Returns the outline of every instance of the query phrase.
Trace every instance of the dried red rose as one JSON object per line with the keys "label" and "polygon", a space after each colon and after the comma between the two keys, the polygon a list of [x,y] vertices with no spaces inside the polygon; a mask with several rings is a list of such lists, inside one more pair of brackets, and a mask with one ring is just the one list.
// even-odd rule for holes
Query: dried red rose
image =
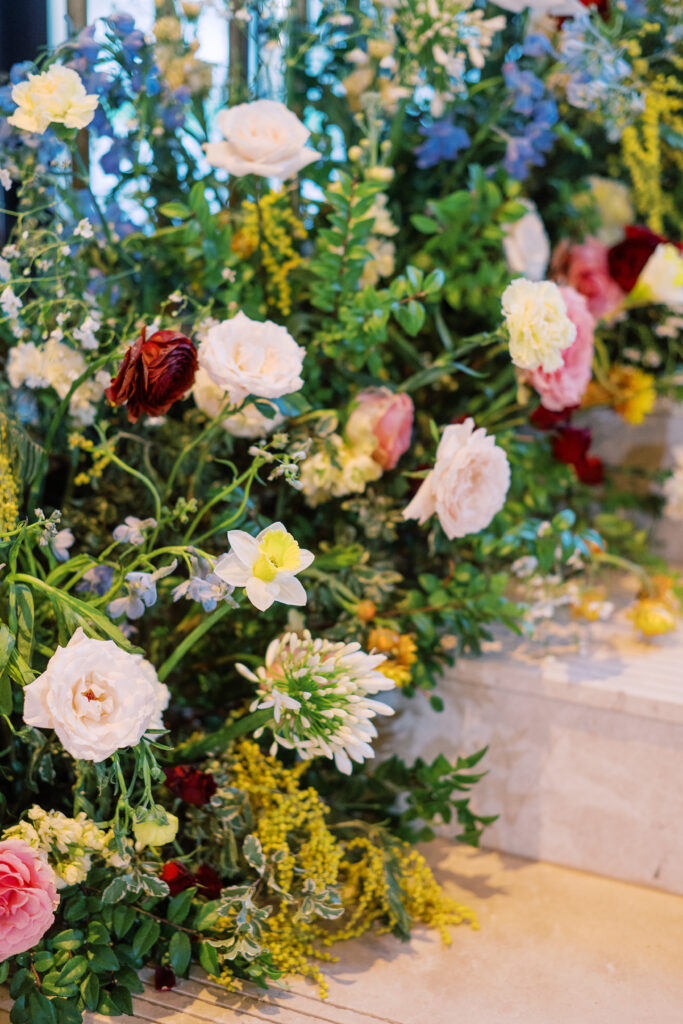
{"label": "dried red rose", "polygon": [[[658,245],[669,242],[666,238],[643,226],[630,226],[625,229],[625,239],[608,250],[608,264],[610,275],[626,293],[630,292],[634,287],[643,268]],[[670,242],[678,248],[683,250],[683,243]]]}
{"label": "dried red rose", "polygon": [[552,441],[553,453],[559,461],[573,466],[578,477],[583,483],[594,485],[601,483],[604,477],[604,470],[602,462],[598,457],[588,455],[591,439],[590,430],[565,426],[559,428]]}
{"label": "dried red rose", "polygon": [[199,887],[200,892],[209,899],[217,899],[220,895],[222,887],[221,879],[217,872],[210,865],[202,864],[194,875],[195,884]]}
{"label": "dried red rose", "polygon": [[205,805],[215,793],[217,788],[214,778],[210,773],[202,771],[189,765],[179,765],[171,768],[165,768],[166,784],[174,794],[186,803],[198,806]]}
{"label": "dried red rose", "polygon": [[168,884],[171,896],[177,895],[195,884],[194,878],[184,865],[176,861],[171,861],[164,864],[159,877]]}
{"label": "dried red rose", "polygon": [[147,340],[144,327],[140,337],[127,351],[116,377],[105,391],[105,395],[111,403],[118,406],[126,404],[130,423],[134,423],[144,414],[155,416],[164,415],[175,401],[183,397],[192,387],[197,369],[197,352],[191,340],[179,332],[168,330],[157,331]]}
{"label": "dried red rose", "polygon": [[155,989],[162,991],[166,991],[175,987],[177,983],[176,975],[170,966],[159,965],[155,968],[154,979]]}
{"label": "dried red rose", "polygon": [[558,412],[547,409],[542,405],[540,405],[531,414],[529,419],[532,426],[540,430],[550,430],[560,425],[568,422],[572,413],[578,406],[570,407]]}

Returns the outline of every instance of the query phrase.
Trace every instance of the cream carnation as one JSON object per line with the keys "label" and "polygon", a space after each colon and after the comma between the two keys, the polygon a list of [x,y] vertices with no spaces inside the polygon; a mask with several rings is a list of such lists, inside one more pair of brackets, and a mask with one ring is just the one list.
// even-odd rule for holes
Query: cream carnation
{"label": "cream carnation", "polygon": [[9,123],[21,129],[42,134],[50,123],[61,123],[67,127],[80,129],[86,127],[92,120],[99,101],[97,95],[87,94],[80,76],[72,69],[56,64],[40,75],[28,75],[28,80],[15,85],[12,90],[12,99],[17,105],[15,112],[7,119]]}
{"label": "cream carnation", "polygon": [[205,152],[210,163],[236,176],[242,176],[249,173],[286,180],[319,157],[318,152],[306,146],[310,133],[294,113],[281,103],[273,100],[262,99],[221,110],[217,116],[217,124],[226,141],[205,144]]}
{"label": "cream carnation", "polygon": [[153,666],[140,655],[126,653],[113,642],[88,638],[79,627],[65,648],[59,647],[50,660],[44,673],[24,689],[24,721],[31,726],[54,729],[62,745],[75,758],[100,763],[119,749],[136,745],[147,731],[162,728],[162,712],[169,702],[169,690],[158,679]]}
{"label": "cream carnation", "polygon": [[211,380],[225,391],[233,402],[238,403],[249,395],[266,398],[276,398],[298,391],[303,385],[301,373],[305,353],[285,328],[270,321],[261,322],[252,320],[240,311],[234,318],[210,327],[199,349],[199,364],[206,372]]}
{"label": "cream carnation", "polygon": [[[261,438],[266,436],[285,421],[285,417],[274,403],[270,403],[275,414],[270,418],[263,414],[255,403],[250,403],[237,413],[224,418],[221,423],[227,433],[237,437],[248,438]],[[227,392],[213,381],[206,370],[200,367],[196,375],[193,390],[194,400],[199,409],[212,419],[218,416],[228,398]]]}
{"label": "cream carnation", "polygon": [[510,471],[507,455],[482,428],[474,430],[474,421],[469,417],[464,423],[446,426],[437,450],[435,466],[423,482],[414,498],[403,512],[404,519],[416,519],[422,524],[435,512],[449,540],[482,531],[503,507],[510,482]]}
{"label": "cream carnation", "polygon": [[557,285],[552,282],[531,282],[521,277],[509,283],[502,296],[502,307],[510,339],[509,347],[512,361],[522,369],[531,370],[541,369],[549,374],[563,366],[562,351],[572,344],[576,336],[576,327],[568,315],[564,299]]}

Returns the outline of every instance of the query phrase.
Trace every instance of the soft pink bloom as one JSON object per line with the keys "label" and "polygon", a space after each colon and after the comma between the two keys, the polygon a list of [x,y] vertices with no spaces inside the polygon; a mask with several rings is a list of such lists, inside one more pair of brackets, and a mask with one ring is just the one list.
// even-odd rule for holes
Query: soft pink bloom
{"label": "soft pink bloom", "polygon": [[0,840],[0,963],[11,956],[27,951],[37,943],[54,922],[54,910],[58,904],[55,873],[38,852],[21,839]]}
{"label": "soft pink bloom", "polygon": [[422,524],[435,512],[449,540],[476,533],[487,527],[493,518],[503,507],[510,482],[510,469],[506,453],[483,428],[474,429],[474,421],[469,417],[462,423],[446,427],[438,446],[434,468],[425,479],[417,493],[403,513],[403,519],[417,519]]}
{"label": "soft pink bloom", "polygon": [[409,448],[413,423],[414,409],[412,399],[406,394],[397,394],[385,387],[374,388],[370,387],[360,392],[356,397],[357,404],[350,415],[346,429],[347,438],[353,444],[361,444],[368,440],[375,442],[372,457],[383,469],[388,470],[395,468],[399,459]]}
{"label": "soft pink bloom", "polygon": [[549,373],[538,370],[532,372],[526,377],[541,397],[543,406],[547,409],[556,412],[579,405],[591,378],[594,343],[595,320],[589,311],[585,297],[570,287],[560,288],[567,310],[567,315],[577,328],[576,336],[574,342],[560,354],[564,364],[557,370]]}
{"label": "soft pink bloom", "polygon": [[586,298],[589,311],[596,320],[608,318],[617,310],[625,296],[624,292],[610,274],[608,262],[608,247],[596,239],[589,237],[580,244],[571,244],[566,241],[561,242],[554,252],[551,267],[551,273],[554,279],[573,288]]}

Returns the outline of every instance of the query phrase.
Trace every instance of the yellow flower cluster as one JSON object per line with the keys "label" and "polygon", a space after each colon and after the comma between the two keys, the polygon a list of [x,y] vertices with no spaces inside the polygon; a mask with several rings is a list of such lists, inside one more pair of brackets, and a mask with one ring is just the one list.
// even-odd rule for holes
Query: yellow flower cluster
{"label": "yellow flower cluster", "polygon": [[101,477],[110,460],[109,455],[103,450],[96,447],[93,441],[77,433],[71,433],[69,437],[69,447],[74,450],[79,449],[84,452],[92,455],[92,464],[91,469],[77,473],[73,481],[78,486],[84,486]]}
{"label": "yellow flower cluster", "polygon": [[296,240],[300,241],[308,237],[304,225],[291,208],[285,189],[279,189],[269,193],[256,202],[245,202],[243,206],[244,221],[242,227],[233,238],[231,248],[240,255],[248,257],[260,246],[262,263],[267,276],[267,300],[285,316],[291,312],[292,304],[291,273],[304,262],[292,243]]}
{"label": "yellow flower cluster", "polygon": [[683,170],[683,153],[677,148],[666,143],[666,130],[675,138],[683,135],[683,83],[673,76],[658,75],[650,84],[646,97],[645,108],[640,118],[624,130],[622,137],[622,153],[633,182],[635,202],[638,209],[644,216],[650,228],[659,233],[663,232],[665,214],[677,216],[670,190],[663,179],[667,170]]}
{"label": "yellow flower cluster", "polygon": [[368,649],[387,655],[387,660],[378,667],[378,671],[394,681],[397,686],[406,686],[411,680],[411,667],[417,660],[417,647],[411,634],[400,634],[394,630],[383,627],[376,627],[370,631],[368,638]]}
{"label": "yellow flower cluster", "polygon": [[10,445],[6,421],[0,415],[0,535],[13,529],[16,524],[19,513],[19,486],[13,471]]}
{"label": "yellow flower cluster", "polygon": [[609,405],[628,422],[634,425],[642,423],[646,415],[652,411],[656,399],[655,380],[653,376],[637,367],[619,364],[614,364],[610,369],[606,381],[591,380],[582,400],[582,407],[590,407],[598,405]]}
{"label": "yellow flower cluster", "polygon": [[[275,882],[292,899],[297,900],[303,879],[312,880],[317,891],[334,887],[339,890],[345,911],[336,923],[317,917],[307,920],[296,914],[296,904],[284,898],[266,924],[266,944],[275,966],[284,973],[300,974],[317,981],[324,996],[327,988],[317,962],[334,959],[324,948],[362,934],[375,925],[387,932],[399,922],[392,906],[388,870],[401,889],[407,916],[438,930],[446,944],[452,940],[447,928],[465,921],[477,927],[473,912],[444,895],[422,855],[396,840],[390,850],[370,825],[367,834],[345,840],[327,823],[328,809],[315,788],[301,788],[301,776],[307,765],[286,768],[275,758],[264,755],[254,741],[246,740],[233,745],[227,757],[231,785],[247,793],[255,824],[254,830],[275,872]],[[235,983],[227,968],[220,979],[230,987]]]}
{"label": "yellow flower cluster", "polygon": [[677,624],[677,616],[680,610],[679,602],[673,590],[673,579],[669,576],[659,574],[652,577],[650,588],[642,591],[635,603],[628,612],[628,616],[633,623],[634,627],[646,637],[661,635],[674,630]]}

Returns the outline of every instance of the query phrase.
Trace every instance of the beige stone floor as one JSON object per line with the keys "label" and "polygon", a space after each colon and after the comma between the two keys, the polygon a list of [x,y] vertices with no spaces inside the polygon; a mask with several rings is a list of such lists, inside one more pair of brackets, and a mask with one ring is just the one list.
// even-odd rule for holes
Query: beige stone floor
{"label": "beige stone floor", "polygon": [[[273,1022],[277,1024],[597,1024],[683,1024],[683,898],[552,865],[487,851],[474,851],[439,840],[427,848],[431,864],[449,892],[476,909],[482,927],[477,932],[463,926],[453,931],[453,944],[445,949],[435,935],[420,929],[409,944],[389,936],[367,937],[342,946],[340,963],[325,968],[331,985],[328,1001],[321,1002],[314,987],[295,982],[290,992],[233,996],[197,977],[184,982],[174,993],[157,993],[151,988],[134,1003],[138,1018],[175,1024]],[[0,1008],[0,1024],[8,1023]]]}

